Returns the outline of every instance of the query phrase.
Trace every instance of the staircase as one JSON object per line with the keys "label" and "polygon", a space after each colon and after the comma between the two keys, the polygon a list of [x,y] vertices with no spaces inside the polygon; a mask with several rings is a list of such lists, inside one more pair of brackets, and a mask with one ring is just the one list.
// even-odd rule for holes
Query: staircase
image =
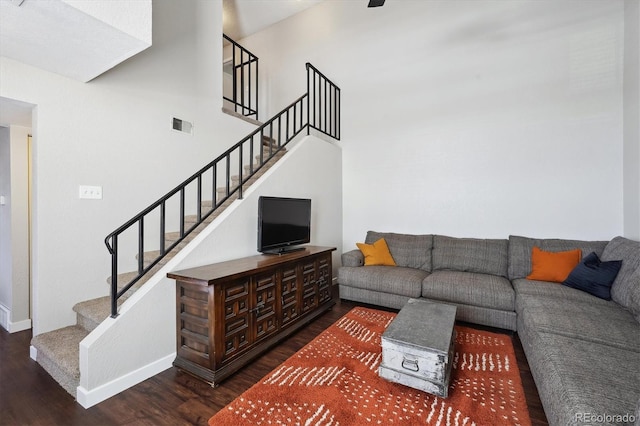
{"label": "staircase", "polygon": [[[76,324],[35,336],[30,343],[37,350],[36,361],[69,393],[75,397],[80,378],[79,355],[79,344],[93,330],[111,314],[111,296],[106,296],[77,303],[73,308],[76,315]],[[155,266],[142,276],[118,301],[119,306],[127,299],[217,217],[234,201],[238,198],[237,193],[230,197],[223,203],[206,219],[200,224],[184,239],[163,257]],[[282,148],[265,163],[263,167],[244,183],[245,188],[257,181],[269,168],[285,155],[287,148]],[[263,140],[263,158],[267,158],[271,152],[278,148],[276,142],[265,136]],[[180,232],[166,232],[165,237],[166,244],[170,245],[180,237]],[[138,272],[131,272],[118,275],[118,283],[128,283]],[[155,251],[144,252],[145,264],[150,259],[155,259],[159,253]],[[206,212],[212,210],[212,200],[202,202],[202,210]],[[234,174],[231,178],[231,191],[237,187],[239,180],[239,176]],[[185,222],[190,225],[196,223],[196,215],[185,216]],[[217,191],[219,196],[223,197],[226,192],[226,187],[218,187]],[[256,161],[260,161],[260,156],[256,154]],[[245,171],[249,172],[249,166],[245,166]],[[257,170],[258,165],[254,164],[253,168]],[[107,284],[111,281],[109,277]]]}
{"label": "staircase", "polygon": [[[31,343],[37,351],[32,357],[66,390],[77,399],[77,389],[80,383],[80,343],[109,316],[115,320],[90,337],[83,347],[88,351],[92,344],[102,343],[100,355],[106,349],[127,350],[118,344],[118,338],[123,339],[123,334],[116,336],[116,340],[101,339],[104,333],[117,329],[119,333],[125,333],[127,338],[140,340],[145,331],[138,326],[138,332],[129,331],[144,322],[119,319],[119,307],[139,289],[152,279],[157,282],[158,272],[235,201],[243,198],[243,190],[254,183],[286,153],[286,146],[305,131],[308,136],[312,130],[338,140],[340,139],[340,89],[312,65],[307,63],[307,92],[185,181],[113,232],[105,239],[112,261],[112,274],[108,281],[112,295],[77,303],[73,308],[77,318],[75,325],[34,336]],[[115,372],[104,369],[104,362],[92,362],[83,357],[88,380],[91,371],[107,372],[108,379],[101,375],[100,380],[116,380],[131,370]],[[120,274],[118,253],[136,253],[137,271]],[[177,201],[179,230],[171,229],[167,219],[174,210],[170,210],[172,201]],[[137,297],[136,303],[127,306],[130,311],[155,299],[145,298],[150,293],[142,293],[142,298]],[[136,234],[137,244],[133,248],[130,240],[118,238],[131,230]],[[80,389],[83,393],[92,391],[106,383],[93,383]],[[155,216],[159,218],[159,228],[152,228],[152,234],[145,234],[145,229],[153,223]],[[162,321],[176,321],[164,315],[165,310],[153,312]],[[159,247],[145,249],[150,235]],[[147,361],[154,362],[158,356],[170,357],[166,350]],[[133,380],[137,383],[147,377],[136,376]],[[146,356],[148,347],[138,349]],[[188,213],[190,207],[197,211],[195,215]],[[118,359],[109,358],[109,362],[117,363]],[[154,289],[153,282],[146,288]],[[217,183],[225,183],[221,188]],[[212,187],[205,190],[208,183]]]}

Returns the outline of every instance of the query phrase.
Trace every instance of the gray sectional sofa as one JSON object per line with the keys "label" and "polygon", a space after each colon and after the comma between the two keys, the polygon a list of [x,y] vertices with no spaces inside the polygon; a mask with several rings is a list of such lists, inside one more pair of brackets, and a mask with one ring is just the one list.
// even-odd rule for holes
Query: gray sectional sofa
{"label": "gray sectional sofa", "polygon": [[[381,238],[385,239],[397,266],[364,266],[364,258],[359,249],[344,253],[338,275],[340,298],[399,309],[412,297],[457,305],[457,320],[517,331],[520,338],[548,420],[551,425],[620,424],[640,424],[636,413],[640,408],[640,243],[620,237],[608,241],[582,241],[551,239],[537,239],[515,236],[504,239],[455,238],[439,235],[411,235],[368,231],[365,242],[371,244]],[[580,249],[583,257],[594,251],[602,261],[622,260],[622,266],[611,288],[611,300],[604,300],[582,291],[556,283],[529,280],[525,278],[531,271],[531,251],[534,246],[551,252]]]}

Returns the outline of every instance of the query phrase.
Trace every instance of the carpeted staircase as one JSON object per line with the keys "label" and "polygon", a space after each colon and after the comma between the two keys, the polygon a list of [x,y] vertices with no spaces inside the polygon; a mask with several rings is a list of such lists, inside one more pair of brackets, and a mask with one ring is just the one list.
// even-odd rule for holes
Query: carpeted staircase
{"label": "carpeted staircase", "polygon": [[[77,317],[77,324],[38,335],[32,338],[31,345],[37,349],[36,361],[68,392],[75,397],[80,378],[79,357],[79,344],[85,337],[110,315],[110,296],[106,296],[78,303],[73,308]],[[179,244],[172,250],[155,266],[148,272],[118,301],[119,306],[157,272],[229,206],[237,197],[236,193],[222,204],[202,223],[197,227]],[[251,185],[285,154],[286,149],[283,148],[264,164],[263,167],[244,183],[243,189]],[[263,141],[263,155],[265,159],[278,148],[277,142],[264,136]],[[118,282],[127,284],[136,276],[137,272],[132,272],[118,275]],[[178,232],[169,232],[164,235],[168,246],[181,237]],[[203,215],[212,209],[212,201],[202,201]],[[158,252],[144,252],[145,263],[157,257]],[[196,215],[184,217],[187,226],[196,222]],[[231,190],[237,187],[239,176],[231,176]],[[217,188],[218,196],[222,198],[226,195],[226,188]],[[248,175],[250,166],[246,165],[244,170]],[[256,155],[256,160],[260,162],[260,156]],[[254,164],[254,171],[260,164]],[[110,278],[106,281],[110,284]]]}

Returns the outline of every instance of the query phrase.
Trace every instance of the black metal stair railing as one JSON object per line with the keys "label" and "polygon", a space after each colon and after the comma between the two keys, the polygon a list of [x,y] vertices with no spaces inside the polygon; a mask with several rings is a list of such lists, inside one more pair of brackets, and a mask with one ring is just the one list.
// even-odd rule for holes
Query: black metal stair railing
{"label": "black metal stair railing", "polygon": [[232,51],[231,56],[232,88],[231,98],[227,96],[223,96],[224,100],[232,104],[235,112],[247,117],[258,119],[258,84],[259,58],[248,50],[223,33],[223,38],[229,42]]}
{"label": "black metal stair railing", "polygon": [[[118,300],[173,249],[228,200],[237,195],[239,199],[243,199],[243,186],[290,142],[306,128],[308,134],[314,129],[335,139],[340,139],[340,89],[312,65],[307,62],[307,92],[244,138],[107,236],[104,241],[111,256],[111,317],[115,318],[118,314]],[[122,257],[134,253],[137,257],[137,267],[131,279],[119,289],[118,276]],[[172,224],[177,230],[173,240],[166,239]],[[118,246],[121,241],[129,250],[129,252]],[[145,252],[153,254],[145,260]],[[153,236],[159,232],[159,241]],[[233,172],[237,176],[234,183]],[[224,185],[218,188],[218,182]]]}
{"label": "black metal stair railing", "polygon": [[308,122],[309,126],[308,129],[312,128],[340,141],[340,88],[337,86],[316,68],[307,62],[307,86],[308,102],[307,109],[310,113]]}

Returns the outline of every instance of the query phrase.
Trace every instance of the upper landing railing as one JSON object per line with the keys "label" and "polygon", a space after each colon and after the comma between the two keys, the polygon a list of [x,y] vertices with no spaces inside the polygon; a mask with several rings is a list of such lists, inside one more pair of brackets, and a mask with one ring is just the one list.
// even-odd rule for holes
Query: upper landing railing
{"label": "upper landing railing", "polygon": [[[340,89],[311,64],[307,62],[307,92],[244,138],[151,205],[119,227],[105,238],[105,243],[111,256],[111,316],[115,318],[118,314],[118,300],[163,258],[224,203],[232,197],[243,198],[243,190],[249,180],[270,160],[298,135],[306,129],[308,134],[314,129],[335,139],[340,140]],[[120,267],[128,263],[137,271],[119,276]],[[138,259],[134,266],[129,259]],[[127,283],[119,286],[120,278]]]}
{"label": "upper landing railing", "polygon": [[258,84],[259,58],[226,35],[222,37],[230,43],[231,51],[231,97],[227,96],[223,96],[224,100],[232,104],[235,112],[251,118],[258,119]]}

